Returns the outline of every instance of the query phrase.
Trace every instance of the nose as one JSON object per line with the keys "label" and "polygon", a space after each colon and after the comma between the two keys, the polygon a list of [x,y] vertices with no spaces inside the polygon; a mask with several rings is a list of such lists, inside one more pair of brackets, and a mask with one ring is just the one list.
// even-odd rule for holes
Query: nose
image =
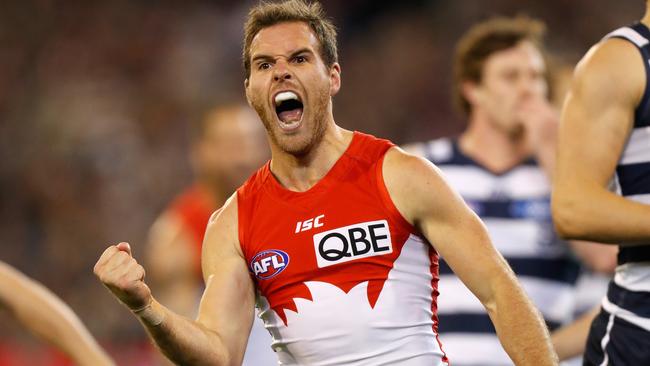
{"label": "nose", "polygon": [[520,89],[523,94],[527,96],[535,96],[539,94],[544,94],[546,87],[546,82],[544,78],[536,75],[532,75],[521,79]]}
{"label": "nose", "polygon": [[274,70],[274,81],[278,81],[287,80],[291,79],[291,74],[286,66],[283,62],[278,62]]}
{"label": "nose", "polygon": [[536,87],[535,82],[526,78],[522,78],[522,79],[519,83],[517,90],[520,97],[520,98],[524,99],[528,99],[536,95]]}

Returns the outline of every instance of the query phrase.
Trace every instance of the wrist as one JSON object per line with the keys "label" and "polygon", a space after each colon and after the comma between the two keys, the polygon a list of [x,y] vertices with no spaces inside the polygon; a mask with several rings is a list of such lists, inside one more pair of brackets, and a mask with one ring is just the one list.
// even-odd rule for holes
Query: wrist
{"label": "wrist", "polygon": [[138,317],[145,325],[155,327],[159,325],[163,322],[165,318],[165,314],[164,310],[160,307],[158,303],[152,299],[145,305],[139,308],[131,309],[132,313]]}

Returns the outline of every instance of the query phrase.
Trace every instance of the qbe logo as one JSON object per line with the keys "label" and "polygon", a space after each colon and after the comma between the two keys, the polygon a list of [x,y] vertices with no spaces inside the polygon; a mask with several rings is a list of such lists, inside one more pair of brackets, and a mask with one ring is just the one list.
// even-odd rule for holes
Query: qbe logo
{"label": "qbe logo", "polygon": [[289,255],[283,251],[274,249],[270,249],[257,253],[250,262],[250,269],[258,279],[263,280],[269,279],[276,276],[285,269],[286,269],[289,263]]}
{"label": "qbe logo", "polygon": [[393,251],[389,228],[386,220],[375,221],[360,223],[316,234],[313,238],[318,267],[321,268],[357,259],[387,254],[389,254]]}

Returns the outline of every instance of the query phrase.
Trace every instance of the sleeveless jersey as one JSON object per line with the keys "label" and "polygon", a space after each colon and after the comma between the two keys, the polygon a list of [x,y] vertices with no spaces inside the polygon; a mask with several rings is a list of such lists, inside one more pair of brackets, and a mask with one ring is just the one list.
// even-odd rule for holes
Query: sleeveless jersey
{"label": "sleeveless jersey", "polygon": [[[635,111],[633,128],[619,160],[615,173],[614,182],[616,192],[627,199],[641,203],[650,205],[650,52],[650,31],[644,24],[638,23],[627,27],[620,28],[606,35],[603,39],[617,38],[629,41],[638,49],[643,61],[645,72],[646,88],[642,98]],[[609,313],[632,323],[650,332],[650,242],[646,245],[620,247],[618,258],[619,265],[614,278],[610,285],[607,296],[603,301],[603,308]]]}
{"label": "sleeveless jersey", "polygon": [[[494,246],[507,260],[528,295],[542,314],[549,328],[553,329],[571,320],[574,312],[574,287],[579,271],[579,265],[574,261],[566,243],[560,240],[555,233],[550,214],[550,185],[542,170],[531,158],[505,172],[496,174],[488,170],[460,151],[456,140],[443,138],[416,145],[418,153],[432,162],[442,171],[446,180],[460,195],[485,224]],[[441,293],[439,304],[440,337],[454,365],[511,365],[512,362],[503,349],[496,335],[495,329],[486,311],[480,302],[465,286],[441,257],[439,286]]]}
{"label": "sleeveless jersey", "polygon": [[238,191],[239,241],[257,288],[260,316],[273,337],[273,346],[281,365],[390,365],[429,366],[447,364],[437,338],[436,300],[437,294],[437,254],[430,244],[401,216],[390,198],[383,181],[382,162],[386,152],[393,144],[355,131],[351,144],[326,175],[307,192],[295,192],[283,188],[271,173],[269,162],[251,177]]}

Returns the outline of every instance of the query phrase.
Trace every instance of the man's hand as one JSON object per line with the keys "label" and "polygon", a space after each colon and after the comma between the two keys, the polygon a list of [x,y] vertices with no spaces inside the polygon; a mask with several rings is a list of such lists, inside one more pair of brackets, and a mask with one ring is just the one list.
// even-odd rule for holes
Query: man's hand
{"label": "man's hand", "polygon": [[518,117],[524,128],[524,138],[529,149],[550,179],[555,167],[555,152],[556,148],[559,122],[559,113],[546,99],[539,97],[533,97],[525,101],[518,110]]}
{"label": "man's hand", "polygon": [[153,299],[149,287],[144,283],[145,272],[143,267],[132,257],[130,245],[124,241],[115,246],[111,246],[105,250],[97,262],[94,268],[94,273],[107,288],[124,304],[133,311],[138,311],[149,306]]}
{"label": "man's hand", "polygon": [[545,98],[530,98],[523,103],[518,111],[519,117],[524,127],[525,138],[534,153],[536,153],[546,145],[555,145],[557,138],[557,134],[559,122],[559,113]]}

